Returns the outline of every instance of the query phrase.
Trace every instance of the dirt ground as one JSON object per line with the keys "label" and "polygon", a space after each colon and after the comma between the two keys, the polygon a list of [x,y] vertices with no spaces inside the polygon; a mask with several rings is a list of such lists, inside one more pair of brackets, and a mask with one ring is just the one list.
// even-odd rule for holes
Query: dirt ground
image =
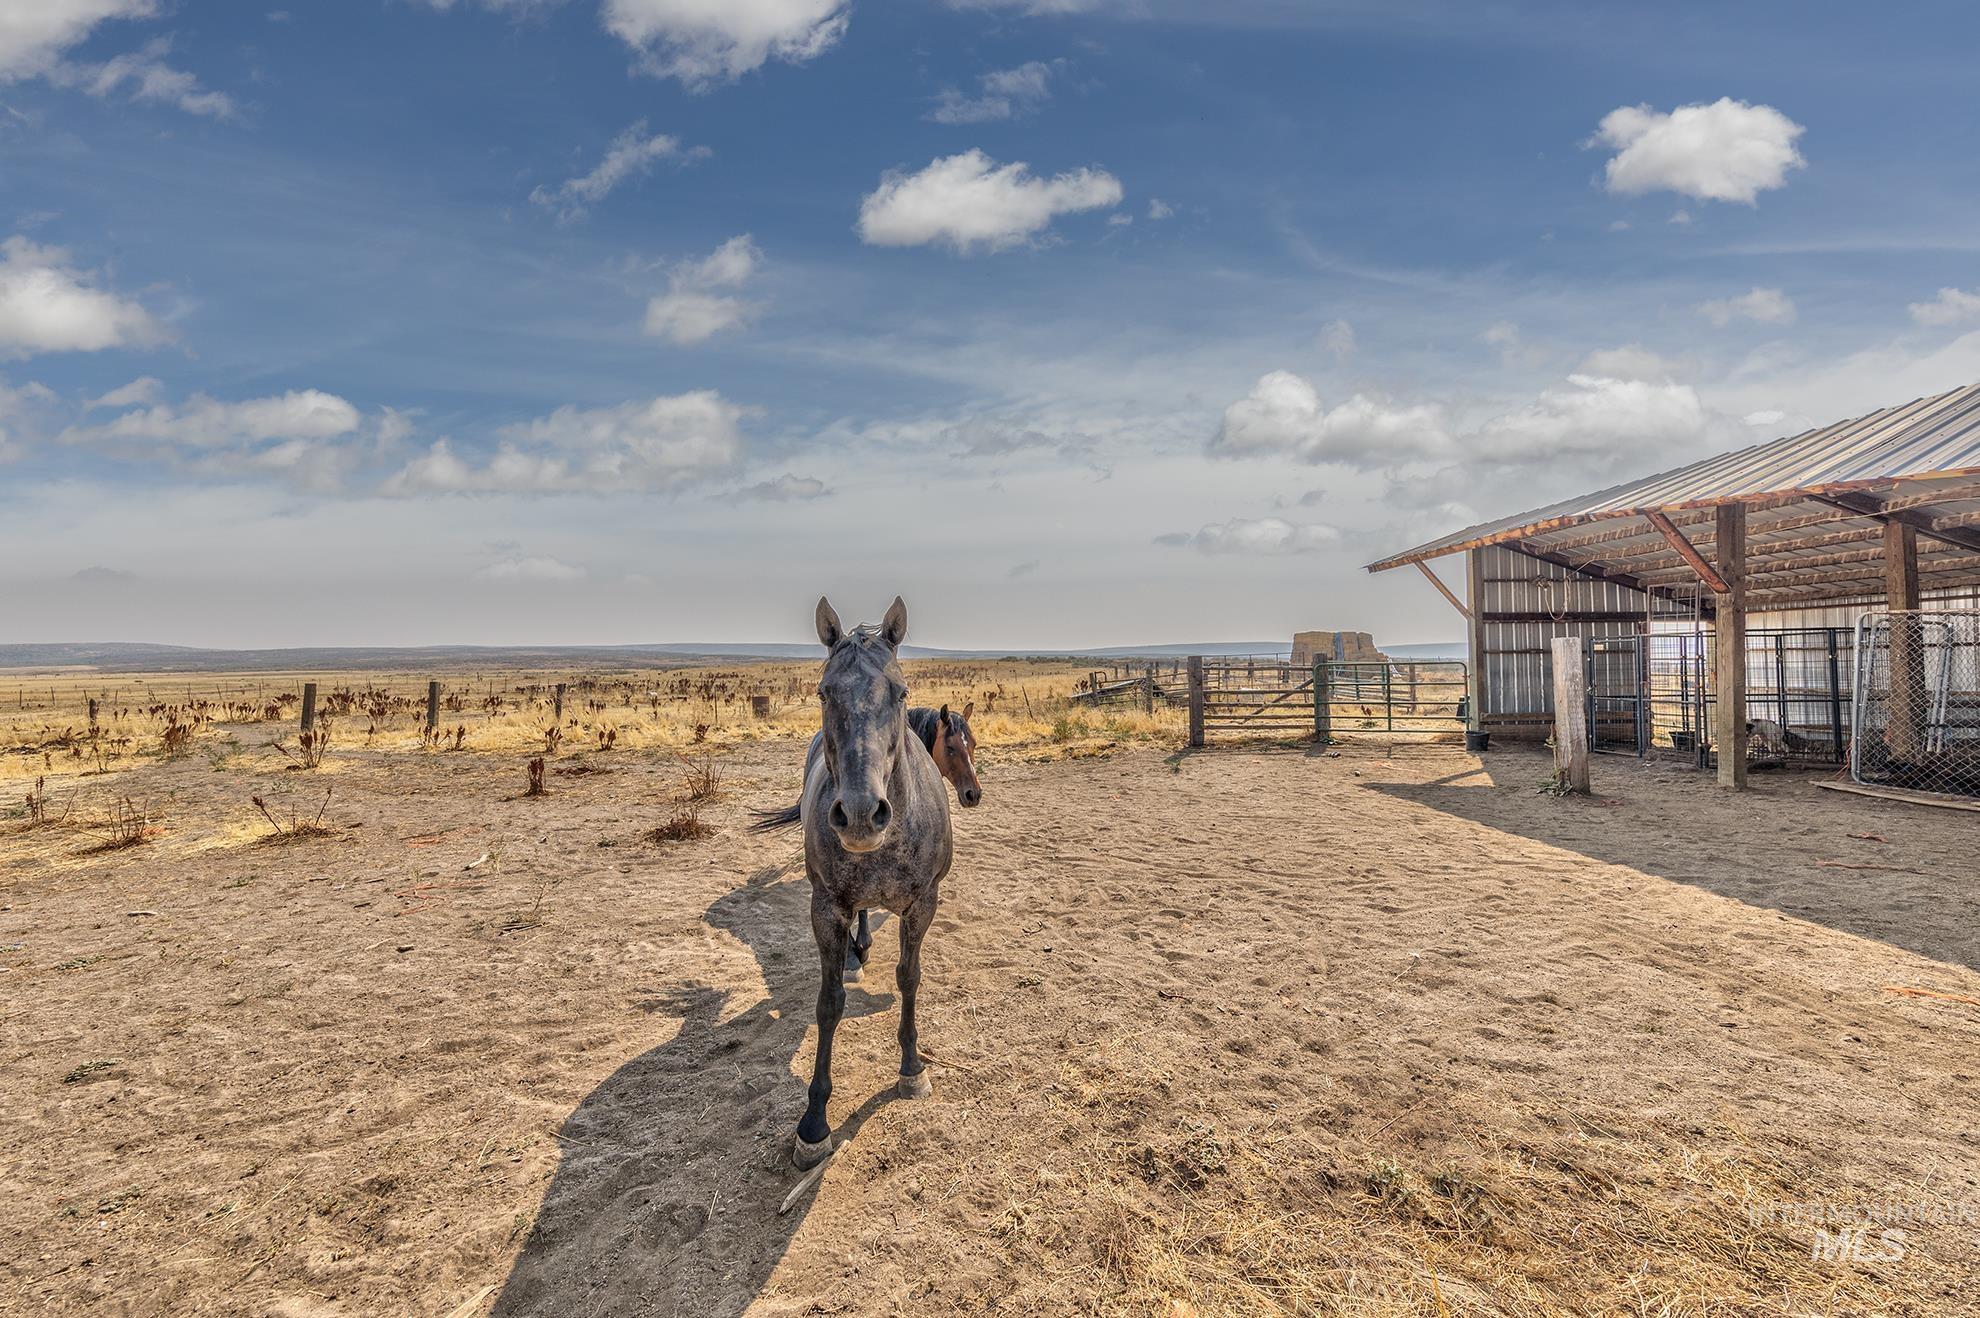
{"label": "dirt ground", "polygon": [[[1595,802],[1541,796],[1542,758],[1439,746],[1115,751],[1093,758],[985,757],[985,805],[957,815],[957,861],[925,953],[922,1036],[934,1097],[894,1099],[893,931],[884,923],[841,1032],[832,1117],[847,1143],[785,1213],[816,981],[797,839],[745,833],[746,810],[795,795],[802,742],[737,746],[706,839],[647,843],[685,772],[664,752],[564,755],[541,799],[520,799],[523,755],[338,751],[314,773],[240,757],[150,762],[119,777],[158,806],[163,835],[115,852],[73,827],[0,825],[0,1101],[10,1118],[0,1180],[0,1311],[25,1314],[572,1315],[1475,1313],[1958,1313],[1980,1293],[1980,817],[1828,794],[1803,777],[1764,777],[1741,799],[1681,771],[1598,760]],[[271,844],[249,795],[308,816],[328,787],[330,836]],[[1826,1213],[1869,1227],[1817,1256]]]}

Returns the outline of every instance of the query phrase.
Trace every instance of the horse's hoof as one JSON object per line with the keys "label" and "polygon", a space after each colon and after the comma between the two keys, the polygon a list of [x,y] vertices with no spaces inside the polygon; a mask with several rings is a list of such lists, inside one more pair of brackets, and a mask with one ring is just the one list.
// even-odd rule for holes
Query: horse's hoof
{"label": "horse's hoof", "polygon": [[806,1142],[800,1135],[795,1138],[792,1157],[795,1165],[801,1170],[807,1170],[815,1166],[831,1153],[834,1147],[832,1138],[829,1134],[825,1139],[815,1144]]}
{"label": "horse's hoof", "polygon": [[928,1097],[932,1091],[932,1086],[925,1071],[912,1075],[901,1075],[897,1082],[896,1095],[905,1099],[916,1099]]}
{"label": "horse's hoof", "polygon": [[851,965],[844,968],[842,975],[842,983],[858,983],[863,977],[863,967],[859,965]]}

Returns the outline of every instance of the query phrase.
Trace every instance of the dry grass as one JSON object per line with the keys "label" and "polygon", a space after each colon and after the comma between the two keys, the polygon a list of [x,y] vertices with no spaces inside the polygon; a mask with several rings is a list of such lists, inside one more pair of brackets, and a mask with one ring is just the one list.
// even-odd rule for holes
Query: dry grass
{"label": "dry grass", "polygon": [[[304,678],[319,682],[319,723],[310,743],[275,741],[281,753],[300,768],[324,767],[333,719],[363,718],[362,749],[385,752],[437,750],[556,755],[576,744],[593,751],[717,749],[760,741],[808,738],[817,729],[816,663],[766,663],[735,666],[558,674],[455,674],[442,680],[451,729],[425,730],[425,674],[83,675],[17,684],[12,702],[0,703],[0,780],[120,773],[156,752],[171,758],[196,752],[209,728],[230,728],[241,734],[258,724],[295,726]],[[1042,660],[971,662],[913,660],[904,665],[918,704],[977,705],[972,727],[985,751],[1020,751],[1030,760],[1076,757],[1135,742],[1181,742],[1185,725],[1181,710],[1164,707],[1148,713],[1127,705],[1096,709],[1071,703],[1088,673],[1084,664]],[[563,679],[568,687],[563,720],[554,717],[554,684]],[[94,726],[87,719],[91,700],[98,711]]]}
{"label": "dry grass", "polygon": [[699,804],[691,800],[682,805],[669,820],[648,830],[640,836],[642,841],[655,844],[698,839],[712,835],[717,831],[701,819]]}
{"label": "dry grass", "polygon": [[712,752],[704,752],[696,756],[676,754],[686,771],[682,793],[685,801],[697,805],[722,799],[724,769]]}
{"label": "dry grass", "polygon": [[[1112,1111],[1098,1126],[1155,1136],[1099,1138],[1012,1180],[996,1231],[1019,1259],[1096,1300],[1095,1313],[1172,1315],[1613,1314],[1675,1316],[1738,1313],[1932,1313],[1932,1292],[1915,1291],[1901,1264],[1832,1264],[1812,1256],[1807,1229],[1754,1209],[1806,1199],[1812,1167],[1787,1166],[1723,1121],[1680,1129],[1629,1113],[1588,1114],[1507,1106],[1504,1096],[1477,1094],[1413,1123],[1409,1115],[1369,1128],[1308,1117],[1225,1130],[1213,1093],[1194,1102],[1126,1040],[1067,1067],[1052,1090],[1074,1128]],[[1151,1127],[1145,1116],[1179,1098],[1188,1117]]]}
{"label": "dry grass", "polygon": [[89,831],[100,840],[87,851],[96,854],[120,850],[153,840],[162,832],[155,823],[148,803],[140,804],[124,795],[112,803],[102,821],[90,827]]}
{"label": "dry grass", "polygon": [[286,824],[274,813],[261,795],[254,795],[251,799],[254,806],[274,830],[260,840],[265,844],[279,844],[335,835],[335,829],[323,822],[334,789],[327,789],[313,816],[303,816],[291,802]]}

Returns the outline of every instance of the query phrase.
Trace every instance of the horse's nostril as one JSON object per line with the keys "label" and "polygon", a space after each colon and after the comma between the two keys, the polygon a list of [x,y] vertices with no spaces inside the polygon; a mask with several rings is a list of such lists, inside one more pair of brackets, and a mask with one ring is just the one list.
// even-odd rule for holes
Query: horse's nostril
{"label": "horse's nostril", "polygon": [[891,807],[883,798],[876,803],[872,816],[872,825],[877,830],[884,830],[889,824],[891,817]]}
{"label": "horse's nostril", "polygon": [[835,802],[829,816],[830,821],[834,827],[843,829],[849,826],[849,820],[842,802]]}
{"label": "horse's nostril", "polygon": [[980,791],[972,789],[964,793],[963,798],[964,804],[968,806],[976,806],[980,800],[981,795]]}

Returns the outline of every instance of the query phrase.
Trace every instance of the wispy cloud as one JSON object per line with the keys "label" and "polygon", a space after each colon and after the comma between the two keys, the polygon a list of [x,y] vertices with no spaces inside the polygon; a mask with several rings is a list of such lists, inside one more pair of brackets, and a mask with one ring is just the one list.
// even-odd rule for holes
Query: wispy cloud
{"label": "wispy cloud", "polygon": [[555,214],[560,222],[569,223],[586,218],[591,208],[601,202],[622,184],[649,174],[656,164],[666,161],[689,162],[707,156],[706,148],[684,148],[678,138],[668,134],[648,132],[647,120],[639,120],[614,137],[600,162],[587,173],[567,179],[553,188],[541,184],[530,192],[530,202]]}

